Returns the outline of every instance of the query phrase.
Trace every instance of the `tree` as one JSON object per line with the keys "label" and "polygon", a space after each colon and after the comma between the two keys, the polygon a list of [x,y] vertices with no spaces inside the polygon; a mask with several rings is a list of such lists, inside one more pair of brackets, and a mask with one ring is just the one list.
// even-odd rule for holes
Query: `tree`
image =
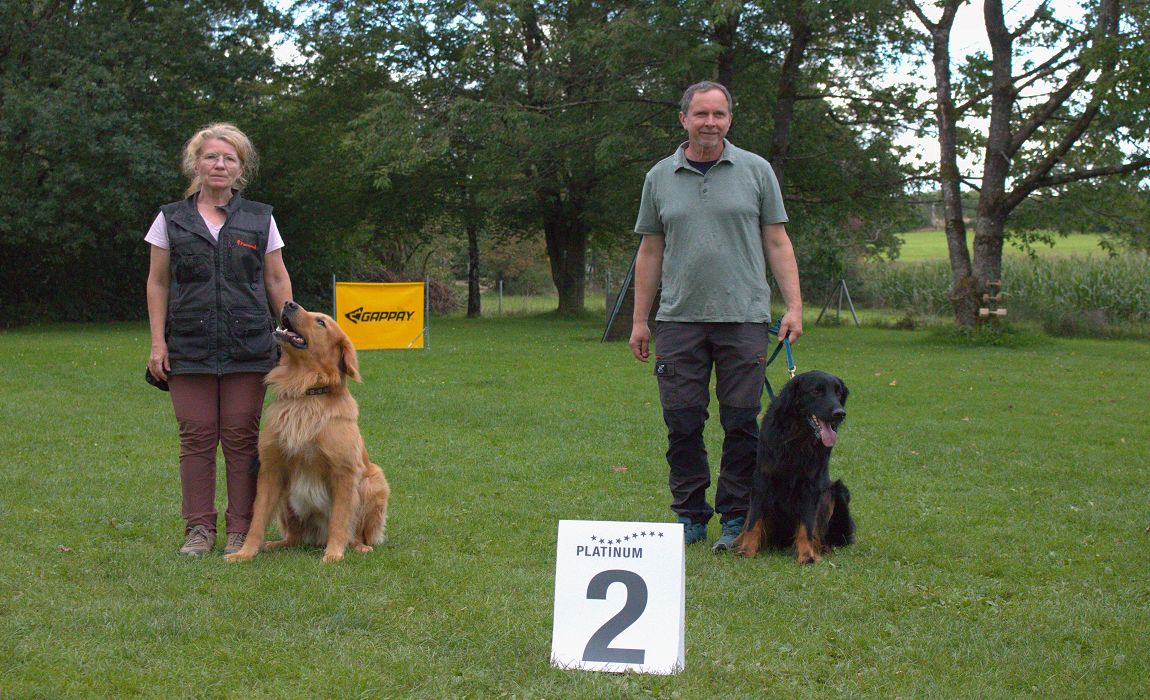
{"label": "tree", "polygon": [[[427,248],[451,227],[466,232],[468,243],[469,313],[478,315],[479,237],[520,234],[532,230],[542,232],[561,313],[581,312],[591,247],[599,260],[634,242],[629,235],[644,171],[682,139],[675,117],[680,90],[707,74],[716,60],[729,79],[746,81],[744,135],[760,151],[774,88],[770,80],[777,43],[761,24],[751,33],[740,26],[742,3],[723,3],[729,13],[711,24],[712,14],[703,4],[665,1],[602,3],[591,0],[518,3],[433,0],[416,5],[386,1],[314,4],[304,25],[301,43],[311,51],[316,100],[339,99],[359,114],[345,118],[341,155],[349,161],[347,191],[371,192],[373,201],[360,203],[360,232],[368,231],[370,256],[395,259],[395,252]],[[836,274],[849,239],[853,250],[891,244],[892,197],[900,191],[902,175],[888,151],[887,125],[864,132],[862,103],[832,110],[831,100],[844,101],[826,85],[847,83],[832,70],[837,56],[850,56],[851,71],[879,63],[871,37],[882,20],[867,14],[868,30],[842,30],[846,17],[829,2],[819,3],[817,48],[831,55],[813,63],[800,95],[802,135],[797,139],[802,156],[834,144],[833,156],[796,174],[793,207],[810,227],[812,242],[803,249],[811,262],[831,257]],[[276,127],[297,143],[313,109],[297,110],[300,123]],[[348,82],[343,75],[375,75],[378,85]],[[754,10],[751,20],[771,16],[774,29],[786,25],[762,8]]]}
{"label": "tree", "polygon": [[161,203],[181,197],[184,184],[179,174],[180,148],[195,129],[212,120],[231,120],[246,126],[262,98],[262,80],[273,71],[269,35],[280,26],[279,15],[255,0],[214,0],[146,2],[139,0],[64,1],[48,2],[0,2],[0,257],[5,261],[0,296],[7,323],[34,319],[77,320],[144,316],[143,289],[148,257],[143,235]]}
{"label": "tree", "polygon": [[[573,314],[583,311],[588,243],[598,233],[625,231],[632,222],[643,172],[655,158],[648,130],[652,115],[668,110],[667,67],[676,64],[688,50],[683,37],[649,20],[660,11],[641,2],[610,3],[587,0],[561,2],[487,3],[482,30],[483,49],[495,67],[486,97],[498,111],[489,143],[489,162],[505,172],[507,198],[496,206],[501,215],[536,225],[542,230],[559,299],[558,313]],[[619,191],[629,192],[627,207],[615,206]],[[652,55],[648,47],[659,45],[659,55]]]}
{"label": "tree", "polygon": [[[366,53],[330,35],[319,37],[304,30],[298,44],[307,60],[291,71],[291,78],[270,102],[261,122],[259,140],[263,148],[266,177],[257,183],[257,192],[273,203],[287,244],[285,252],[297,298],[317,302],[330,299],[332,274],[345,279],[367,269],[382,267],[393,273],[411,272],[426,241],[425,223],[433,212],[415,186],[402,179],[397,187],[379,187],[380,178],[372,172],[371,155],[351,138],[360,130],[374,128],[370,118],[396,107],[394,102],[380,107],[373,96],[392,88],[387,68]],[[388,138],[407,129],[410,123],[399,113],[385,129],[375,129],[371,143],[403,143],[403,138]]]}
{"label": "tree", "polygon": [[[966,63],[959,87],[965,101],[955,105],[944,100],[952,91],[950,72],[941,68],[958,0],[945,0],[942,20],[932,23],[917,2],[906,0],[908,6],[930,33],[935,64],[936,111],[940,145],[939,179],[945,195],[953,198],[964,181],[948,142],[961,145],[957,122],[965,116],[987,119],[986,133],[969,132],[971,142],[983,153],[972,260],[967,254],[961,213],[947,209],[947,233],[954,281],[951,296],[957,326],[973,327],[982,296],[990,291],[989,283],[1001,280],[1003,247],[1009,218],[1030,197],[1041,192],[1057,192],[1087,181],[1126,175],[1150,168],[1147,150],[1150,102],[1144,87],[1150,83],[1150,63],[1146,54],[1147,5],[1108,0],[1089,3],[1080,22],[1057,18],[1045,0],[1013,29],[1009,29],[1001,0],[986,0],[983,9],[991,55],[977,54]],[[1014,62],[1021,47],[1044,56],[1026,60],[1016,73]]]}
{"label": "tree", "polygon": [[[385,0],[338,4],[312,3],[300,40],[312,59],[307,68],[317,101],[340,101],[346,104],[330,127],[336,138],[348,189],[364,193],[371,200],[359,203],[356,221],[340,221],[339,226],[365,232],[368,259],[396,271],[409,270],[418,254],[426,258],[453,244],[461,233],[467,240],[468,317],[480,316],[480,239],[490,227],[492,194],[505,184],[503,174],[482,162],[486,136],[496,127],[484,97],[493,70],[484,57],[473,18],[480,11],[471,3],[452,0],[434,0],[416,5]],[[365,78],[352,84],[344,78],[353,72]]]}
{"label": "tree", "polygon": [[897,249],[895,233],[912,213],[902,199],[909,172],[899,161],[894,135],[902,123],[906,88],[884,78],[890,62],[908,49],[908,36],[896,7],[867,0],[790,0],[780,3],[728,3],[712,21],[712,35],[720,45],[713,75],[726,76],[737,102],[731,140],[767,156],[782,186],[791,222],[787,227],[795,243],[805,291],[822,291],[841,277],[860,256]]}

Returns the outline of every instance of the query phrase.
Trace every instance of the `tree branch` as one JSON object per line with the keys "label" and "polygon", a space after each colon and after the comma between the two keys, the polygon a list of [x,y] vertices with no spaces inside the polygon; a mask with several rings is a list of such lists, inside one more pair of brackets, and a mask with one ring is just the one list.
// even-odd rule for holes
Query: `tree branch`
{"label": "tree branch", "polygon": [[1012,39],[1016,39],[1026,34],[1033,26],[1037,22],[1045,16],[1049,0],[1043,0],[1043,2],[1037,7],[1032,15],[1020,25],[1016,31],[1011,34]]}
{"label": "tree branch", "polygon": [[1047,176],[1034,179],[1025,184],[1030,188],[1026,196],[1038,189],[1059,186],[1090,179],[1133,173],[1143,169],[1150,169],[1150,157],[1144,157],[1123,163],[1081,170],[1071,171],[1054,176]]}

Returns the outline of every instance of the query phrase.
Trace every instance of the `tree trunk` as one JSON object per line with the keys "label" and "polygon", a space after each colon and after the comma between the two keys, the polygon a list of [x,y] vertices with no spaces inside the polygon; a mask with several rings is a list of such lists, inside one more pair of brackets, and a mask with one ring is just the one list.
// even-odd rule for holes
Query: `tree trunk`
{"label": "tree trunk", "polygon": [[584,296],[586,271],[587,232],[581,216],[558,207],[544,219],[544,231],[553,280],[558,293],[558,314],[563,315],[579,315],[585,310]]}
{"label": "tree trunk", "polygon": [[716,71],[715,80],[726,87],[730,91],[734,91],[736,51],[736,43],[742,7],[741,4],[737,4],[728,12],[715,20],[712,29],[712,36],[719,49],[716,64]]}
{"label": "tree trunk", "polygon": [[944,206],[944,217],[949,261],[952,272],[952,284],[949,296],[954,313],[955,324],[961,327],[972,325],[976,320],[977,308],[971,259],[967,246],[967,238],[961,192],[961,175],[958,164],[957,149],[957,113],[953,99],[949,44],[955,16],[961,0],[951,0],[944,9],[943,16],[937,24],[928,24],[932,40],[932,62],[935,76],[936,114],[940,155],[939,160],[938,178]]}
{"label": "tree trunk", "polygon": [[479,265],[480,261],[478,239],[478,226],[469,218],[466,225],[468,244],[468,295],[467,318],[477,318],[481,316],[481,305],[480,272]]}
{"label": "tree trunk", "polygon": [[973,283],[966,290],[972,297],[969,301],[974,310],[968,326],[973,324],[977,319],[977,310],[982,302],[982,295],[992,291],[988,283],[1002,281],[1002,260],[1006,213],[992,212],[985,216],[980,212],[976,224],[976,230],[973,243],[974,259],[972,274]]}
{"label": "tree trunk", "polygon": [[987,0],[984,4],[984,18],[991,50],[991,102],[974,240],[970,282],[961,285],[953,296],[957,324],[961,327],[972,327],[977,321],[982,295],[990,291],[988,282],[1001,282],[1002,258],[1006,217],[1010,214],[1005,201],[1007,179],[1010,175],[1013,156],[1011,122],[1016,96],[1012,67],[1013,37],[1006,26],[1001,0]]}
{"label": "tree trunk", "polygon": [[790,19],[790,42],[777,87],[773,123],[771,147],[767,158],[773,169],[781,187],[785,184],[784,175],[789,149],[789,136],[794,117],[794,110],[797,99],[800,70],[806,50],[813,36],[813,31],[804,1],[795,2]]}

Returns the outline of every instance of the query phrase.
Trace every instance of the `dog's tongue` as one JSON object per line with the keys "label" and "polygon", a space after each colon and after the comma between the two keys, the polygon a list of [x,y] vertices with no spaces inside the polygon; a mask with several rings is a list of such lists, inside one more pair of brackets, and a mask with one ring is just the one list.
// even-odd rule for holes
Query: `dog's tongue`
{"label": "dog's tongue", "polygon": [[828,423],[816,417],[815,420],[819,428],[819,436],[822,443],[829,448],[834,446],[837,440],[837,434],[834,428]]}

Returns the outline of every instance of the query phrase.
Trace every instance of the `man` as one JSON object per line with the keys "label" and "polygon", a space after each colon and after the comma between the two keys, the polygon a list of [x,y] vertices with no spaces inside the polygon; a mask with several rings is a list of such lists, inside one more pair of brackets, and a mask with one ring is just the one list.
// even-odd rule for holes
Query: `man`
{"label": "man", "polygon": [[[787,220],[778,183],[768,161],[725,140],[733,116],[730,92],[718,83],[703,82],[690,86],[683,94],[679,119],[689,138],[673,155],[659,162],[646,175],[635,231],[642,236],[635,267],[635,301],[630,347],[637,360],[649,362],[651,332],[647,323],[657,288],[662,287],[657,323],[658,351],[654,368],[667,430],[672,508],[684,526],[687,545],[707,539],[707,523],[717,509],[722,533],[712,548],[717,551],[729,550],[744,524],[756,459],[759,414],[769,342],[770,294],[766,273],[768,264],[786,304],[778,335],[794,342],[802,335],[802,306],[796,258],[784,224]],[[710,372],[714,365],[721,423],[725,434],[714,508],[706,500],[710,474],[702,430],[708,417]]]}

